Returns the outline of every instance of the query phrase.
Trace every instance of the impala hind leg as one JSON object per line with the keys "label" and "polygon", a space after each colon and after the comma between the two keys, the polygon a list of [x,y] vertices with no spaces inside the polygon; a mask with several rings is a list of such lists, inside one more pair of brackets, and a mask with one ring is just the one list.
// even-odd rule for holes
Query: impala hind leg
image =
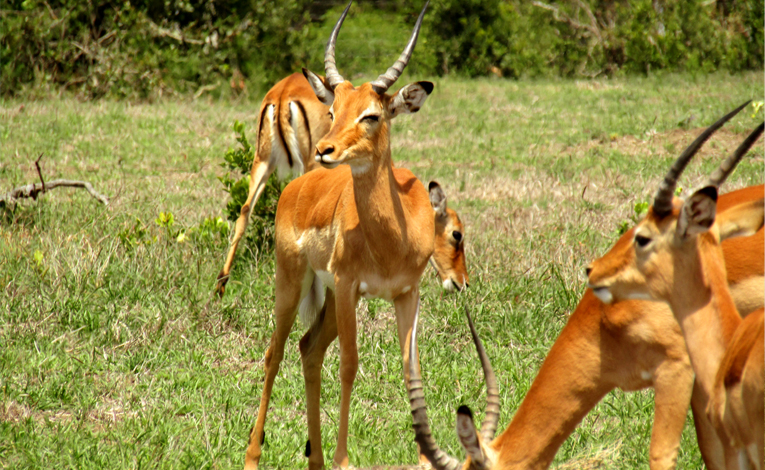
{"label": "impala hind leg", "polygon": [[241,210],[235,226],[235,230],[224,265],[218,276],[215,291],[221,298],[225,291],[225,287],[228,281],[238,246],[246,230],[252,209],[256,204],[264,189],[267,181],[274,169],[267,160],[258,162],[259,155],[256,155],[254,164],[251,171],[248,196],[246,201]]}
{"label": "impala hind leg", "polygon": [[358,302],[357,290],[351,286],[341,285],[336,278],[335,309],[340,351],[340,370],[341,392],[340,420],[337,445],[333,460],[334,464],[342,468],[348,467],[349,463],[347,449],[350,403],[351,394],[358,367],[358,355],[357,344],[356,315],[355,309]]}
{"label": "impala hind leg", "polygon": [[337,327],[334,296],[331,290],[327,290],[324,305],[316,320],[309,331],[304,335],[300,342],[300,350],[305,382],[307,410],[308,438],[306,445],[306,456],[309,460],[309,469],[323,469],[324,463],[320,427],[320,408],[321,370],[326,351],[329,346],[337,336]]}
{"label": "impala hind leg", "polygon": [[245,470],[256,470],[262,452],[261,447],[264,440],[264,427],[274,380],[278,372],[280,363],[283,358],[285,344],[295,320],[297,313],[297,309],[301,294],[301,282],[294,279],[303,279],[300,273],[301,269],[294,269],[287,272],[277,263],[275,305],[274,317],[276,326],[266,353],[264,362],[265,376],[263,388],[256,424],[251,430],[245,458]]}

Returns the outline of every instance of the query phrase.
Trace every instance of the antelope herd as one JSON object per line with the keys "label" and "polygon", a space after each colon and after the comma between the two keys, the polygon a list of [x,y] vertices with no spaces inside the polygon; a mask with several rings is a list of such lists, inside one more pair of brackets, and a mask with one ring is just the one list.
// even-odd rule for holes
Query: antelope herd
{"label": "antelope herd", "polygon": [[265,379],[256,423],[250,432],[244,468],[258,468],[271,393],[288,337],[298,313],[308,330],[299,343],[306,392],[308,439],[305,451],[310,469],[324,468],[320,426],[321,369],[326,351],[335,338],[339,338],[341,397],[338,439],[333,460],[335,467],[349,467],[347,444],[351,392],[358,367],[356,307],[360,297],[384,299],[394,304],[398,335],[420,460],[437,469],[541,469],[549,467],[558,449],[588,412],[613,388],[630,391],[654,387],[655,414],[649,452],[651,469],[674,469],[689,403],[692,409],[700,451],[708,469],[763,469],[764,413],[763,289],[764,277],[763,201],[765,189],[761,184],[718,196],[719,188],[764,131],[760,124],[700,189],[684,201],[674,196],[679,175],[708,138],[747,104],[742,105],[709,127],[681,154],[664,179],[645,218],[618,239],[610,251],[587,268],[588,288],[555,342],[509,426],[495,439],[500,410],[499,385],[469,314],[465,312],[487,383],[488,404],[480,434],[475,430],[471,411],[463,406],[457,410],[457,433],[468,457],[463,463],[441,451],[429,429],[415,338],[419,313],[419,281],[430,259],[447,290],[464,290],[469,284],[464,247],[464,228],[457,213],[447,207],[445,191],[434,181],[427,190],[411,171],[393,166],[389,130],[394,117],[419,111],[435,86],[427,81],[414,82],[388,94],[412,56],[427,5],[422,9],[407,45],[396,63],[374,81],[355,87],[341,76],[335,62],[335,42],[350,7],[350,2],[334,27],[325,50],[325,77],[306,70],[283,79],[269,91],[260,107],[257,150],[251,172],[249,194],[241,212],[215,291],[222,296],[250,213],[272,173],[278,169],[280,177],[296,174],[279,198],[276,219],[275,329],[265,356]]}

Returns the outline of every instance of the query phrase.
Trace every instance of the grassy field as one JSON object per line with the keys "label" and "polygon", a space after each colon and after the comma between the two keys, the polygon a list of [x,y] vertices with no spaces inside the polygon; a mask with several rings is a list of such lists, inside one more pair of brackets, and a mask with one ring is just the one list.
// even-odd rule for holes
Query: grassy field
{"label": "grassy field", "polygon": [[[112,201],[105,208],[83,191],[57,189],[35,201],[23,201],[0,221],[0,468],[239,468],[261,392],[263,355],[272,330],[274,260],[271,253],[250,245],[242,253],[223,301],[211,295],[227,246],[226,237],[197,230],[203,219],[222,215],[227,197],[216,178],[225,172],[219,165],[226,148],[235,144],[231,124],[238,118],[253,133],[259,102],[166,101],[150,104],[53,100],[32,102],[0,101],[0,192],[38,180],[34,162],[40,153],[44,177],[88,180]],[[419,114],[397,118],[392,134],[394,160],[424,180],[438,179],[465,223],[471,288],[464,295],[445,295],[431,269],[422,280],[423,310],[419,341],[429,411],[437,440],[453,454],[462,455],[453,428],[455,408],[462,403],[482,412],[485,398],[482,377],[462,312],[464,303],[473,306],[475,319],[500,380],[503,430],[527,391],[545,355],[584,291],[583,267],[615,241],[619,225],[634,215],[634,203],[648,200],[670,162],[703,127],[745,100],[763,98],[763,72],[738,75],[675,75],[587,81],[436,80],[436,90]],[[352,399],[349,450],[353,465],[415,463],[416,455],[391,306],[381,301],[362,301],[358,310],[360,367]],[[647,468],[654,392],[622,393],[609,393],[561,448],[554,464],[561,468]],[[306,466],[303,385],[297,343],[305,328],[299,325],[293,330],[274,390],[262,463],[263,468],[292,468]],[[685,189],[695,186],[763,118],[749,108],[711,140],[680,182]],[[337,344],[330,348],[324,371],[323,404],[325,459],[331,463],[337,429],[339,396]],[[761,143],[726,185],[727,190],[764,181]],[[689,415],[679,457],[679,468],[702,467]],[[161,226],[155,220],[167,211],[174,215],[174,226]]]}

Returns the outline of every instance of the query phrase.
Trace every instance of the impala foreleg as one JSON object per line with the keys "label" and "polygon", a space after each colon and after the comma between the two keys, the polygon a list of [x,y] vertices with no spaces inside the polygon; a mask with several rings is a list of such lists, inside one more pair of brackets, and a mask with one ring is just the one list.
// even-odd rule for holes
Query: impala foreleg
{"label": "impala foreleg", "polygon": [[675,469],[682,432],[685,422],[694,384],[694,373],[687,356],[673,361],[669,357],[654,371],[655,407],[654,420],[649,451],[651,470]]}
{"label": "impala foreleg", "polygon": [[235,230],[224,265],[218,276],[215,291],[221,298],[224,294],[239,243],[245,233],[249,220],[252,208],[255,206],[265,187],[267,180],[273,172],[273,166],[267,161],[258,161],[258,157],[256,154],[255,161],[251,170],[248,198],[242,207],[238,218],[235,225]]}
{"label": "impala foreleg", "polygon": [[301,292],[301,283],[293,280],[303,278],[300,274],[295,275],[295,271],[286,272],[277,265],[275,303],[275,311],[274,315],[276,326],[271,338],[270,344],[265,356],[264,364],[265,376],[262,394],[256,423],[250,434],[245,461],[245,470],[257,469],[261,453],[261,446],[264,441],[264,427],[274,380],[278,372],[280,363],[283,358],[285,344],[295,320]]}
{"label": "impala foreleg", "polygon": [[335,307],[340,353],[340,370],[341,392],[340,421],[338,435],[338,442],[333,460],[335,465],[345,469],[349,464],[347,446],[351,394],[358,367],[357,333],[355,308],[358,302],[357,289],[342,283],[336,278]]}
{"label": "impala foreleg", "polygon": [[327,290],[324,305],[316,320],[309,330],[300,341],[300,350],[305,383],[307,410],[308,438],[306,445],[306,456],[309,460],[309,469],[323,469],[324,463],[320,427],[320,408],[321,370],[326,351],[329,346],[338,335],[335,308],[334,296],[331,290]]}

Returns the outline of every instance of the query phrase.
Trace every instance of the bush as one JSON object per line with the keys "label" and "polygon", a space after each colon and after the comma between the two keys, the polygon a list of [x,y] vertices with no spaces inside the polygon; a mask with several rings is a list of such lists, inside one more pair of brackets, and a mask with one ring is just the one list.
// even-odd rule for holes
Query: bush
{"label": "bush", "polygon": [[[306,66],[321,73],[325,41],[346,1],[333,0],[316,4],[307,0],[182,0],[110,2],[106,0],[0,0],[0,96],[32,95],[69,90],[87,99],[108,96],[144,99],[168,94],[259,95],[281,78]],[[565,0],[439,0],[431,5],[408,73],[419,75],[459,73],[470,77],[493,74],[509,77],[557,75],[562,76],[593,76],[601,74],[644,73],[657,69],[695,71],[763,69],[763,0]],[[423,2],[406,0],[357,1],[338,40],[337,57],[340,72],[350,79],[375,77],[391,65],[405,44]]]}
{"label": "bush", "polygon": [[439,64],[437,71],[443,74],[455,71],[470,76],[494,74],[516,77],[554,74],[563,76],[645,72],[657,69],[699,71],[757,69],[763,67],[763,0],[711,2],[676,0],[646,0],[622,1],[606,0],[541,1],[527,2],[519,0],[445,0],[434,5],[428,31]]}
{"label": "bush", "polygon": [[0,0],[0,88],[3,95],[15,95],[29,87],[48,89],[77,89],[83,96],[95,98],[107,95],[144,98],[165,93],[195,92],[201,87],[242,92],[246,87],[245,77],[251,77],[253,84],[268,86],[306,61],[304,44],[310,37],[308,0],[236,0],[232,1],[206,0],[126,1],[122,2],[66,0],[43,2],[32,0]]}

